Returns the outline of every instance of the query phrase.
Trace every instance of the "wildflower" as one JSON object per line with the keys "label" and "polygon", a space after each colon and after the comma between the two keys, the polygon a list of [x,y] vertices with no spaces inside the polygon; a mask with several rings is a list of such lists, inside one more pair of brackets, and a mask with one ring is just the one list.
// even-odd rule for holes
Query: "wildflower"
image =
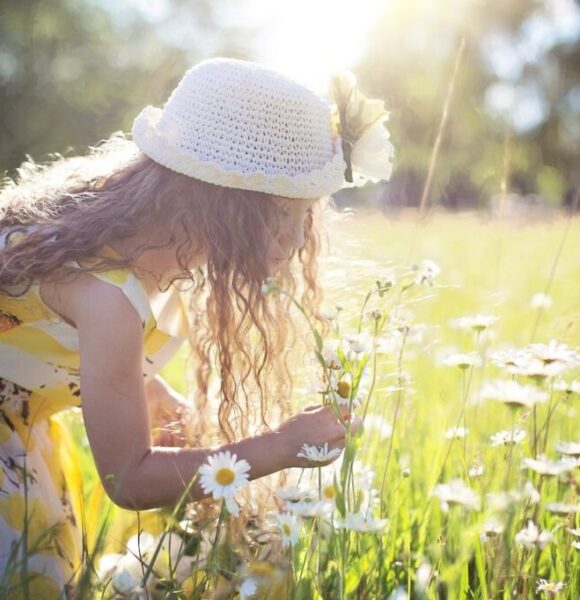
{"label": "wildflower", "polygon": [[502,445],[515,445],[521,443],[526,436],[526,431],[519,429],[514,429],[513,431],[507,430],[503,430],[493,434],[490,437],[490,446],[494,447]]}
{"label": "wildflower", "polygon": [[561,379],[557,379],[554,384],[554,389],[557,391],[561,391],[567,394],[575,394],[580,395],[580,380],[574,380],[570,382],[567,382]]}
{"label": "wildflower", "polygon": [[328,441],[323,446],[319,447],[305,443],[302,445],[301,450],[296,456],[299,457],[304,458],[313,462],[324,462],[331,461],[341,454],[342,450],[338,448],[328,450]]}
{"label": "wildflower", "polygon": [[580,503],[576,504],[569,504],[558,502],[552,503],[546,503],[546,509],[551,512],[555,514],[564,515],[568,515],[578,513],[580,513]]}
{"label": "wildflower", "polygon": [[336,488],[333,480],[329,477],[322,483],[321,488],[321,496],[320,500],[323,501],[329,502],[333,504],[336,498]]}
{"label": "wildflower", "polygon": [[523,529],[516,534],[515,539],[516,544],[522,545],[528,549],[536,547],[542,549],[549,543],[553,541],[553,535],[547,531],[540,531],[533,521],[529,520],[526,528]]}
{"label": "wildflower", "polygon": [[466,437],[469,430],[463,427],[453,427],[445,432],[445,439],[460,439]]}
{"label": "wildflower", "polygon": [[529,352],[518,348],[507,348],[509,349],[497,350],[490,352],[489,357],[494,364],[500,368],[506,370],[510,373],[513,374],[517,372],[530,360],[531,356]]}
{"label": "wildflower", "polygon": [[334,503],[325,499],[321,500],[315,501],[307,501],[307,500],[291,503],[286,502],[285,509],[286,510],[297,516],[311,518],[324,516],[330,513],[334,510]]}
{"label": "wildflower", "polygon": [[433,570],[431,565],[428,561],[424,561],[417,569],[415,575],[415,581],[418,591],[425,593],[433,576]]}
{"label": "wildflower", "polygon": [[322,352],[322,356],[327,368],[333,370],[338,370],[342,367],[338,352],[340,342],[333,340],[331,341],[326,341],[323,348]]}
{"label": "wildflower", "polygon": [[372,340],[368,334],[363,332],[359,334],[351,334],[344,337],[344,340],[348,345],[350,352],[354,354],[357,357],[362,354],[371,352],[372,346]]}
{"label": "wildflower", "polygon": [[580,538],[580,528],[575,528],[573,529],[568,529],[568,530],[573,536],[578,537]]}
{"label": "wildflower", "polygon": [[291,503],[305,501],[309,501],[314,500],[315,496],[312,490],[303,490],[296,486],[287,486],[286,488],[282,488],[278,487],[276,490],[277,495],[283,500]]}
{"label": "wildflower", "polygon": [[535,309],[539,310],[540,309],[546,309],[551,307],[553,302],[551,297],[544,293],[538,292],[532,296],[530,302],[530,306]]}
{"label": "wildflower", "polygon": [[555,362],[559,362],[572,367],[578,366],[580,363],[580,359],[577,352],[568,347],[566,344],[559,343],[555,340],[551,340],[548,345],[537,343],[531,344],[527,347],[530,352],[543,363],[547,365]]}
{"label": "wildflower", "polygon": [[572,547],[578,550],[580,550],[580,542],[574,541],[571,544]]}
{"label": "wildflower", "polygon": [[487,542],[490,538],[494,538],[504,532],[504,527],[498,520],[492,519],[483,524],[481,528],[480,541]]}
{"label": "wildflower", "polygon": [[238,589],[239,595],[240,600],[246,600],[253,597],[256,593],[258,588],[258,583],[256,578],[251,577],[247,577],[241,584]]}
{"label": "wildflower", "polygon": [[527,499],[534,504],[537,504],[540,500],[541,496],[539,491],[535,488],[532,482],[528,480],[525,484],[523,489],[521,493],[521,499]]}
{"label": "wildflower", "polygon": [[125,554],[119,560],[117,564],[111,581],[112,585],[116,592],[127,595],[142,592],[143,590],[141,583],[143,575],[143,566],[140,560],[131,554]]}
{"label": "wildflower", "polygon": [[484,469],[483,465],[475,465],[469,469],[468,474],[470,478],[477,478],[483,475],[484,471]]}
{"label": "wildflower", "polygon": [[123,554],[117,553],[103,554],[99,559],[96,571],[99,580],[104,581],[114,572],[120,559],[122,558]]}
{"label": "wildflower", "polygon": [[568,442],[561,442],[556,445],[556,450],[561,454],[576,457],[580,457],[580,443]]}
{"label": "wildflower", "polygon": [[562,582],[550,582],[544,579],[539,579],[536,590],[538,592],[542,591],[547,593],[551,595],[557,593],[562,590],[566,585]]}
{"label": "wildflower", "polygon": [[280,513],[275,515],[282,537],[282,541],[285,546],[298,543],[299,535],[300,529],[299,522],[296,516],[288,513]]}
{"label": "wildflower", "polygon": [[542,382],[552,378],[568,370],[570,367],[567,363],[561,362],[545,362],[537,358],[532,357],[520,367],[512,369],[512,373],[526,376],[531,378],[537,382]]}
{"label": "wildflower", "polygon": [[481,392],[481,397],[498,401],[514,408],[526,407],[529,408],[540,402],[544,402],[548,399],[548,394],[530,385],[523,385],[511,380],[495,380],[485,382],[482,387]]}
{"label": "wildflower", "polygon": [[558,461],[551,461],[544,456],[540,456],[536,459],[528,458],[523,458],[521,468],[524,469],[528,469],[540,474],[547,476],[556,476],[570,471],[577,467],[580,463],[578,460],[568,460],[562,459]]}
{"label": "wildflower", "polygon": [[342,529],[347,529],[351,531],[362,532],[376,532],[385,528],[388,523],[388,519],[376,519],[368,514],[366,515],[359,511],[357,512],[347,512],[345,518],[337,520],[337,528]]}
{"label": "wildflower", "polygon": [[413,265],[412,269],[417,272],[413,282],[419,285],[426,285],[433,286],[434,279],[440,274],[440,268],[436,263],[428,259],[425,259],[421,261],[420,265]]}
{"label": "wildflower", "polygon": [[246,484],[249,480],[250,464],[244,459],[237,461],[237,456],[227,451],[208,456],[208,462],[200,467],[200,484],[206,494],[211,493],[214,499],[224,498],[226,502],[226,507],[230,513],[236,515],[238,511],[233,499],[236,489],[242,485]]}
{"label": "wildflower", "polygon": [[467,354],[460,354],[462,353],[453,354],[449,356],[443,360],[443,364],[450,366],[456,366],[463,370],[464,370],[472,366],[479,366],[481,363],[481,358],[475,353],[474,352]]}
{"label": "wildflower", "polygon": [[476,332],[480,332],[488,328],[498,320],[498,317],[478,314],[473,316],[466,316],[453,319],[450,320],[450,324],[453,328],[472,330]]}
{"label": "wildflower", "polygon": [[330,393],[333,400],[340,406],[347,409],[350,405],[355,410],[360,407],[362,398],[366,394],[366,390],[360,387],[358,388],[356,396],[351,397],[351,385],[348,381],[342,380],[337,382],[336,386]]}
{"label": "wildflower", "polygon": [[436,485],[432,495],[436,497],[440,500],[442,510],[447,511],[450,505],[456,504],[464,506],[465,508],[479,510],[480,506],[480,499],[476,492],[470,488],[460,479],[455,479],[447,484],[440,484]]}

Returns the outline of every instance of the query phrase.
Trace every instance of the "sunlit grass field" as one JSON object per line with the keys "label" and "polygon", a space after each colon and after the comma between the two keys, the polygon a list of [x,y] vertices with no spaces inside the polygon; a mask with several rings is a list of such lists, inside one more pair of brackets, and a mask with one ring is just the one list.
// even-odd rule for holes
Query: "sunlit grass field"
{"label": "sunlit grass field", "polygon": [[[580,367],[570,349],[580,348],[580,220],[561,216],[526,221],[500,220],[480,215],[434,213],[420,223],[414,213],[389,218],[379,213],[354,209],[327,220],[329,245],[320,261],[325,313],[339,312],[332,322],[336,341],[365,331],[372,342],[358,353],[359,338],[342,342],[342,368],[332,376],[348,382],[347,402],[360,395],[361,405],[355,412],[366,417],[363,437],[353,438],[341,464],[322,468],[321,478],[334,466],[337,484],[325,508],[311,508],[317,516],[296,516],[299,537],[287,549],[291,570],[274,589],[272,569],[247,567],[225,576],[220,596],[196,587],[197,579],[141,589],[142,597],[321,598],[447,598],[580,597],[580,467],[559,459],[567,454],[571,462],[580,452],[580,390],[569,382],[580,380]],[[543,355],[548,374],[510,372],[492,360],[495,351],[527,347],[530,343],[547,344],[553,340],[559,342]],[[526,406],[496,398],[485,389],[491,380],[512,380],[539,390],[546,398]],[[296,409],[320,400],[313,383],[321,368],[315,359],[295,365]],[[185,391],[183,352],[161,373],[178,390]],[[106,596],[116,590],[135,594],[141,588],[126,588],[117,567],[106,574]],[[454,319],[478,314],[497,318],[479,330],[457,327]],[[83,466],[88,491],[96,473],[85,443]],[[302,479],[318,491],[318,469],[309,469]],[[549,296],[550,305],[533,306],[532,297],[541,292]],[[364,511],[368,519],[362,523],[346,517]],[[522,403],[534,397],[532,388],[524,388]],[[491,444],[496,433],[503,432],[503,443]],[[142,529],[154,521],[145,514]],[[76,428],[76,437],[82,442],[82,429]],[[320,354],[326,358],[328,338]],[[539,464],[522,462],[539,457]],[[123,552],[105,545],[107,552]],[[162,512],[155,534],[167,512]],[[543,453],[553,462],[542,463]]]}

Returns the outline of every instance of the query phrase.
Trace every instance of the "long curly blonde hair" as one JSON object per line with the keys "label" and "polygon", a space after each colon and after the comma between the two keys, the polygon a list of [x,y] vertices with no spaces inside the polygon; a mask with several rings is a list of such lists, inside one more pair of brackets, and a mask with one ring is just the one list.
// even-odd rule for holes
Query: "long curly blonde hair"
{"label": "long curly blonde hair", "polygon": [[[290,414],[293,387],[288,358],[297,338],[290,301],[286,295],[265,295],[260,288],[268,274],[267,248],[277,229],[277,209],[268,193],[221,187],[172,171],[148,158],[120,131],[90,148],[86,156],[64,157],[56,154],[43,166],[28,158],[17,171],[16,179],[5,177],[0,187],[0,232],[9,238],[18,232],[18,241],[0,250],[0,292],[23,295],[34,282],[58,278],[64,262],[91,258],[84,271],[102,271],[115,268],[132,268],[139,253],[152,248],[174,247],[180,272],[168,285],[176,285],[181,279],[189,283],[191,371],[195,387],[196,426],[191,445],[200,446],[220,442],[231,442],[261,430],[266,430]],[[314,203],[305,220],[304,247],[292,253],[290,262],[276,275],[280,286],[291,294],[299,294],[299,299],[324,329],[319,310],[322,295],[317,283],[317,258],[320,248],[320,213],[328,200],[327,196]],[[100,253],[112,241],[129,238],[153,226],[166,233],[164,241],[142,245],[120,258]],[[203,248],[207,254],[207,265],[192,272],[187,264]],[[220,387],[213,403],[210,382],[213,372]],[[257,503],[262,514],[269,500]],[[218,428],[211,425],[217,411]]]}

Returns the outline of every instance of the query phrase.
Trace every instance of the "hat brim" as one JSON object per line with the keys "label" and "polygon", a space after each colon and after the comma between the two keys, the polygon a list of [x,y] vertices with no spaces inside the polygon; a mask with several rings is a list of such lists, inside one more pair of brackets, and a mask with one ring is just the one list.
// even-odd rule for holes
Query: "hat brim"
{"label": "hat brim", "polygon": [[264,192],[291,198],[317,198],[334,193],[343,187],[346,165],[344,160],[340,135],[333,137],[333,158],[320,168],[307,173],[293,176],[280,173],[245,173],[238,171],[224,170],[214,163],[203,161],[191,154],[182,152],[177,145],[171,143],[159,130],[159,123],[163,113],[162,109],[147,105],[136,117],[132,126],[132,134],[133,140],[142,152],[158,163],[174,171],[206,182],[228,187]]}

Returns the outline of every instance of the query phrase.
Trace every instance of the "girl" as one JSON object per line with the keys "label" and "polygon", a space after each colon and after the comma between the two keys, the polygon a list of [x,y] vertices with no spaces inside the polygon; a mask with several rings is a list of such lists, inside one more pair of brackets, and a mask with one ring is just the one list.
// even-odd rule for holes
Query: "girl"
{"label": "girl", "polygon": [[[20,168],[18,182],[5,181],[0,198],[0,574],[17,573],[1,585],[20,584],[30,597],[62,597],[73,587],[81,559],[82,505],[73,452],[56,412],[80,405],[90,446],[102,484],[112,500],[120,506],[134,510],[173,505],[211,453],[217,429],[219,446],[250,462],[250,480],[289,468],[320,466],[296,457],[303,443],[344,448],[345,428],[329,407],[311,406],[290,418],[291,379],[287,364],[294,337],[287,297],[264,295],[261,285],[273,273],[284,289],[294,292],[298,284],[290,265],[298,261],[302,271],[303,301],[316,315],[321,295],[316,283],[316,259],[319,247],[318,218],[328,196],[343,186],[345,166],[340,137],[332,125],[329,104],[309,89],[258,63],[217,57],[190,68],[162,108],[146,107],[134,121],[131,141],[116,133],[84,157],[62,158],[42,167],[29,161]],[[188,338],[196,361],[194,408],[156,375]],[[214,368],[219,378],[217,415],[212,410],[211,375]],[[191,502],[205,497],[197,481],[189,492]],[[268,423],[271,417],[282,423],[273,430]],[[351,419],[351,431],[361,426],[358,418]]]}

